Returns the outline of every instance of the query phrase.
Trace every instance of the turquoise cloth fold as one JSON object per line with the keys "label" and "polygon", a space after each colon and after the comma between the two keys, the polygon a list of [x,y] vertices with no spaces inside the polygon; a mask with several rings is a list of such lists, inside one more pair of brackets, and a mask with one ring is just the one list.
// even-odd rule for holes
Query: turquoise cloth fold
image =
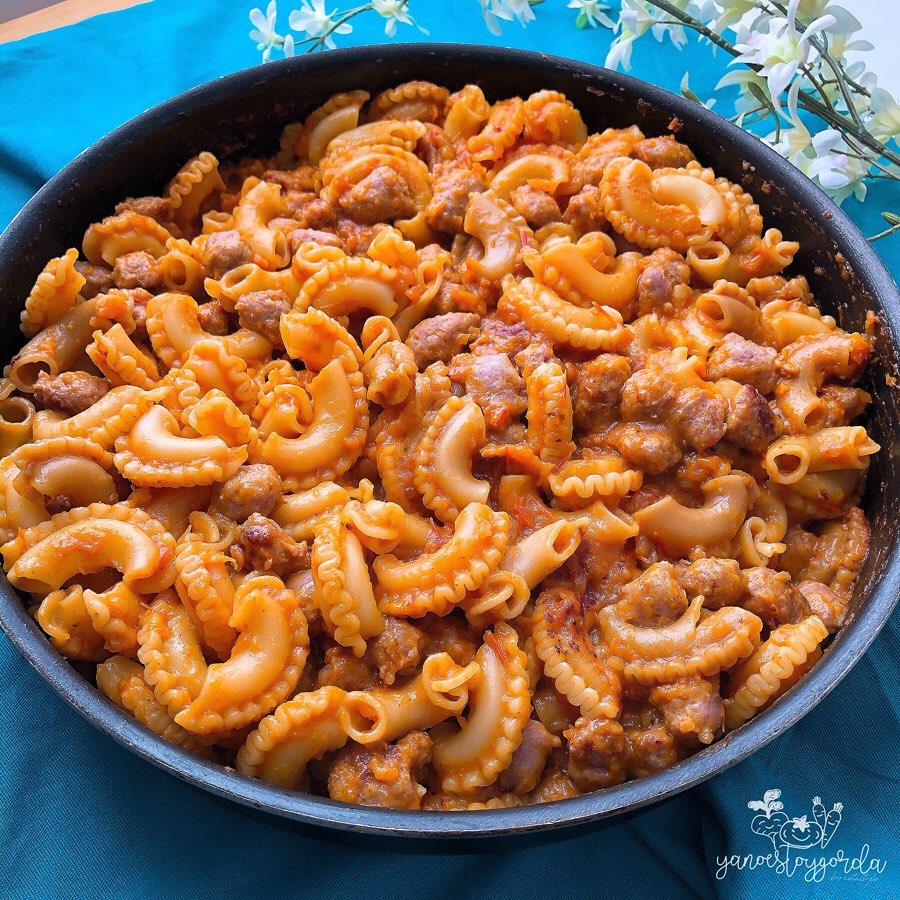
{"label": "turquoise cloth fold", "polygon": [[[438,898],[651,897],[900,897],[900,789],[898,783],[900,620],[896,614],[861,662],[835,691],[797,725],[748,760],[687,793],[582,836],[527,849],[457,855],[433,854],[425,843],[398,854],[374,837],[366,847],[346,847],[336,835],[302,836],[281,820],[248,812],[160,772],[95,730],[59,699],[0,634],[0,898],[199,898],[294,897]],[[258,63],[259,55],[247,35],[249,2],[157,0],[149,4],[0,47],[0,226],[4,226],[46,179],[103,134],[154,104],[206,80]],[[492,38],[481,22],[476,1],[418,2],[412,8],[433,40],[504,44],[602,63],[611,35],[605,30],[577,30],[563,0],[547,0],[529,29],[506,23],[502,38]],[[797,854],[831,863],[820,869],[776,869],[758,861],[774,848],[766,835],[750,830],[757,812],[747,806],[780,789],[781,819],[806,817],[814,828],[812,797],[820,796],[826,808],[843,803],[842,820],[827,848]],[[633,75],[674,90],[689,66],[692,87],[701,97],[711,94],[723,63],[692,42],[682,54],[648,39],[635,47]],[[847,207],[866,234],[881,230],[880,210],[900,208],[896,189],[877,184],[866,203]],[[354,21],[354,34],[340,39],[341,46],[384,42],[383,22],[370,13]],[[877,245],[894,272],[900,262],[900,236]],[[401,26],[396,40],[422,39],[416,31]],[[858,870],[842,862],[868,854]],[[279,25],[285,29],[288,6],[283,3]]]}

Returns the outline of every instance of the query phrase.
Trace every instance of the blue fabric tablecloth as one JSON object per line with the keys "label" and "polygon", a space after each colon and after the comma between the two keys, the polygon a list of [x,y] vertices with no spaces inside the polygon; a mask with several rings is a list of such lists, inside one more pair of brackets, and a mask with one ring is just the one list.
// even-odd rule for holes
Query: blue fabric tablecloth
{"label": "blue fabric tablecloth", "polygon": [[[429,854],[427,844],[397,854],[374,839],[366,848],[344,846],[335,836],[304,837],[274,818],[253,815],[164,774],[97,732],[61,701],[0,634],[0,898],[448,897],[533,898],[544,897],[900,897],[900,789],[898,785],[898,675],[900,620],[896,615],[857,667],[815,711],[753,757],[708,783],[590,835],[522,850],[464,855]],[[159,101],[219,75],[256,64],[259,56],[247,37],[249,0],[155,0],[150,4],[0,47],[0,228],[66,162],[109,130]],[[493,39],[480,21],[476,0],[418,0],[412,7],[433,39],[505,44],[602,63],[611,37],[607,31],[576,30],[563,0],[547,0],[529,30],[509,23],[502,38]],[[843,802],[843,822],[822,857],[851,859],[868,853],[861,872],[840,863],[818,873],[747,866],[746,857],[770,853],[771,843],[751,832],[749,803],[772,789],[778,789],[789,817],[811,816],[812,797],[820,795],[827,807]],[[709,93],[722,71],[707,49],[691,45],[682,55],[650,41],[635,48],[634,75],[676,91],[684,69],[690,67],[691,85],[701,96]],[[900,206],[880,185],[864,204],[849,209],[867,234],[881,229],[880,211]],[[382,23],[366,15],[342,45],[384,41]],[[895,274],[900,263],[900,235],[878,245]],[[397,39],[416,40],[418,33],[402,27]],[[280,26],[284,27],[289,5],[282,3]],[[740,857],[740,864],[723,866],[722,859]]]}

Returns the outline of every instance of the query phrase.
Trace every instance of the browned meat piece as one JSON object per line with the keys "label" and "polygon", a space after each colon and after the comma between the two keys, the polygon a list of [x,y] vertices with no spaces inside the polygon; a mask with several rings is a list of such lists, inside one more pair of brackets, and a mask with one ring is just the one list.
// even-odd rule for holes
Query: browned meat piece
{"label": "browned meat piece", "polygon": [[116,205],[115,210],[116,215],[131,211],[148,217],[164,224],[171,219],[171,201],[167,198],[152,196],[145,196],[136,198],[128,198],[124,201]]}
{"label": "browned meat piece", "polygon": [[574,422],[578,429],[588,432],[594,431],[606,424],[616,415],[623,387],[631,373],[631,366],[627,358],[613,354],[601,354],[577,367],[573,396],[573,406]]}
{"label": "browned meat piece", "polygon": [[283,487],[281,478],[278,473],[272,466],[265,464],[249,464],[241,467],[234,476],[223,483],[217,489],[212,506],[213,510],[239,524],[244,522],[252,513],[257,513],[261,516],[268,516],[275,506],[282,498]]}
{"label": "browned meat piece", "polygon": [[352,742],[336,755],[328,777],[329,796],[333,799],[345,802],[385,808],[419,810],[426,790],[419,782],[425,766],[431,761],[432,741],[425,732],[418,731],[410,733],[395,744],[374,743],[364,747]]}
{"label": "browned meat piece", "polygon": [[690,267],[679,254],[668,248],[661,248],[647,256],[638,279],[637,288],[636,315],[640,316],[655,313],[660,313],[683,306],[693,298],[693,293],[688,286],[691,275]]}
{"label": "browned meat piece", "polygon": [[330,246],[341,247],[341,242],[337,235],[330,232],[308,228],[297,228],[290,232],[289,238],[292,252],[293,254],[301,244],[310,242],[325,246]]}
{"label": "browned meat piece", "polygon": [[739,600],[739,605],[760,617],[768,628],[773,629],[782,624],[796,624],[810,615],[810,607],[803,595],[793,583],[788,573],[761,567],[744,569],[745,588]]}
{"label": "browned meat piece", "polygon": [[849,600],[855,580],[868,552],[872,531],[861,509],[854,507],[840,519],[829,523],[823,527],[813,553],[799,573],[799,579],[816,581],[828,586],[844,600]]}
{"label": "browned meat piece", "polygon": [[818,394],[825,404],[825,415],[821,427],[837,427],[849,424],[862,415],[872,398],[868,392],[862,389],[838,385],[825,385]]}
{"label": "browned meat piece", "polygon": [[479,193],[485,190],[487,186],[486,174],[482,166],[478,165],[461,167],[459,163],[452,162],[438,164],[435,168],[432,189],[432,198],[427,208],[426,216],[428,222],[435,230],[451,234],[463,233],[463,223],[468,204],[470,194],[474,192]]}
{"label": "browned meat piece", "polygon": [[520,322],[507,323],[495,315],[487,315],[480,321],[480,334],[471,342],[471,352],[476,353],[504,353],[514,360],[518,354],[528,351],[534,344],[546,349],[552,354],[552,348],[542,335],[532,333]]}
{"label": "browned meat piece", "polygon": [[724,707],[719,688],[718,678],[706,679],[698,676],[655,687],[649,692],[649,699],[663,714],[665,725],[669,732],[682,741],[693,743],[697,740],[703,744],[709,744],[722,732],[724,721]]}
{"label": "browned meat piece", "polygon": [[688,446],[698,451],[707,449],[723,438],[726,430],[727,403],[721,396],[708,394],[700,388],[689,387],[680,390],[676,396],[669,418],[670,424]]}
{"label": "browned meat piece", "polygon": [[476,314],[454,312],[426,319],[414,327],[409,333],[406,343],[414,353],[417,366],[421,371],[437,360],[447,363],[457,354],[478,334],[479,318]]}
{"label": "browned meat piece", "polygon": [[601,789],[622,783],[626,778],[626,766],[628,751],[628,743],[622,725],[614,720],[598,718],[592,719],[580,717],[574,725],[563,732],[569,743],[568,774],[580,790],[587,792]]}
{"label": "browned meat piece", "polygon": [[384,622],[384,629],[377,637],[369,640],[367,647],[367,657],[377,669],[382,682],[388,685],[394,684],[398,676],[409,674],[419,666],[428,638],[422,630],[405,620],[385,615]]}
{"label": "browned meat piece", "polygon": [[671,766],[678,761],[678,751],[674,737],[665,726],[659,711],[653,706],[636,706],[628,704],[623,711],[621,720],[628,743],[628,755],[627,764],[629,777],[644,777]]}
{"label": "browned meat piece", "polygon": [[143,251],[137,251],[119,256],[112,271],[112,278],[117,287],[127,289],[142,288],[152,292],[161,288],[163,284],[157,261],[153,256]]}
{"label": "browned meat piece", "polygon": [[315,186],[315,179],[314,170],[307,166],[302,166],[296,169],[288,170],[269,169],[263,173],[262,180],[280,185],[284,191],[312,191]]}
{"label": "browned meat piece", "polygon": [[86,261],[78,260],[73,267],[87,280],[79,294],[86,299],[91,299],[100,293],[104,293],[115,286],[113,280],[111,269],[101,266],[96,266]]}
{"label": "browned meat piece", "polygon": [[532,228],[537,229],[560,220],[562,215],[558,203],[550,193],[533,188],[527,184],[519,187],[512,191],[510,195],[510,201],[514,208],[526,221]]}
{"label": "browned meat piece", "polygon": [[733,559],[705,558],[691,563],[678,570],[676,576],[682,586],[692,598],[700,595],[704,596],[704,607],[714,609],[734,605],[738,600],[744,588],[744,582],[739,563]]}
{"label": "browned meat piece", "polygon": [[135,340],[146,339],[147,335],[146,329],[147,305],[153,296],[151,293],[141,288],[123,291],[130,297],[132,304],[132,313],[135,324],[135,330],[131,335]]}
{"label": "browned meat piece", "polygon": [[240,567],[265,572],[271,572],[282,577],[297,571],[301,568],[307,553],[306,543],[299,544],[292,538],[275,522],[258,513],[252,513],[239,530],[238,543],[232,547],[232,554]]}
{"label": "browned meat piece", "polygon": [[514,792],[521,795],[534,789],[540,779],[551,751],[560,744],[560,740],[549,732],[539,721],[532,719],[527,722],[523,732],[522,742],[514,753],[510,765],[498,776],[497,787],[502,792]]}
{"label": "browned meat piece", "polygon": [[476,640],[464,619],[451,615],[431,619],[426,622],[425,629],[429,638],[428,655],[443,652],[448,653],[457,665],[466,666],[473,660],[481,642],[480,637]]}
{"label": "browned meat piece", "polygon": [[614,427],[608,435],[609,445],[631,464],[649,474],[660,474],[676,464],[682,458],[682,453],[668,431],[664,426],[639,423],[624,423]]}
{"label": "browned meat piece", "polygon": [[606,219],[603,210],[600,189],[596,185],[588,184],[570,198],[563,215],[563,221],[571,226],[579,236],[590,232],[602,230],[606,225]]}
{"label": "browned meat piece", "polygon": [[839,596],[829,587],[816,581],[803,581],[798,586],[799,591],[804,597],[813,613],[821,619],[830,632],[836,631],[843,623],[847,610],[848,600]]}
{"label": "browned meat piece", "polygon": [[761,456],[776,437],[776,429],[774,417],[767,401],[757,389],[749,385],[745,385],[729,400],[729,410],[726,422],[725,438],[734,446]]}
{"label": "browned meat piece", "polygon": [[653,169],[670,167],[675,168],[682,168],[695,159],[694,155],[690,149],[670,135],[656,137],[646,138],[638,142],[632,150],[632,156],[644,162]]}
{"label": "browned meat piece", "polygon": [[212,278],[217,279],[222,277],[226,272],[252,261],[253,255],[250,247],[241,237],[237,230],[225,230],[209,234],[203,247],[202,256],[202,262]]}
{"label": "browned meat piece", "polygon": [[292,303],[283,289],[250,292],[241,296],[235,304],[235,310],[238,314],[240,326],[263,336],[275,346],[284,349],[279,327],[282,315],[290,311]]}
{"label": "browned meat piece", "polygon": [[514,361],[516,366],[522,374],[526,376],[532,372],[540,365],[553,359],[553,347],[549,342],[537,338],[534,342],[514,356]]}
{"label": "browned meat piece", "polygon": [[620,410],[622,418],[628,420],[648,420],[664,417],[672,404],[676,390],[674,382],[667,375],[648,368],[637,371],[628,378],[622,389]]}
{"label": "browned meat piece", "polygon": [[53,377],[44,372],[40,373],[34,386],[34,398],[36,403],[46,409],[74,415],[87,409],[103,397],[111,389],[108,380],[80,371],[69,371]]}
{"label": "browned meat piece", "polygon": [[652,565],[638,577],[620,589],[620,599],[618,607],[629,621],[643,627],[659,626],[671,623],[683,613],[687,606],[685,591],[678,582],[674,565],[668,562],[660,562]]}
{"label": "browned meat piece", "polygon": [[573,780],[564,772],[555,768],[551,768],[547,772],[535,790],[529,794],[528,800],[529,804],[547,803],[576,796],[580,793]]}
{"label": "browned meat piece", "polygon": [[450,369],[450,379],[458,384],[464,384],[467,393],[483,411],[487,427],[492,430],[504,429],[527,409],[525,382],[507,355],[498,353],[477,354],[462,354],[455,357]]}
{"label": "browned meat piece", "polygon": [[360,690],[370,690],[378,687],[378,677],[366,660],[356,657],[352,650],[332,643],[325,651],[324,662],[316,676],[316,688],[327,686],[335,686],[347,691]]}
{"label": "browned meat piece", "polygon": [[778,559],[778,568],[789,572],[792,578],[796,581],[802,580],[801,573],[813,557],[817,546],[818,539],[816,535],[798,526],[790,526],[782,542],[787,546],[785,550]]}
{"label": "browned meat piece", "polygon": [[328,201],[311,192],[296,192],[290,191],[284,195],[284,201],[287,213],[295,219],[299,228],[317,230],[334,226],[336,221],[335,210]]}
{"label": "browned meat piece", "polygon": [[710,355],[707,365],[707,375],[710,380],[729,379],[752,386],[762,393],[771,393],[774,389],[777,377],[775,367],[777,353],[774,348],[763,346],[747,340],[735,333],[729,333]]}
{"label": "browned meat piece", "polygon": [[198,309],[198,321],[202,329],[209,334],[219,336],[228,335],[232,330],[231,325],[227,311],[223,308],[218,300],[212,300],[200,305]]}
{"label": "browned meat piece", "polygon": [[[285,586],[295,593],[300,607],[306,617],[308,632],[311,639],[319,639],[326,634],[325,627],[321,611],[315,601],[315,586],[311,570],[307,569],[291,575],[284,579]],[[314,680],[309,688],[313,690]],[[310,657],[309,664],[315,661]]]}
{"label": "browned meat piece", "polygon": [[349,217],[360,223],[368,225],[409,218],[415,215],[417,209],[415,200],[406,181],[389,166],[379,166],[339,198],[339,204]]}

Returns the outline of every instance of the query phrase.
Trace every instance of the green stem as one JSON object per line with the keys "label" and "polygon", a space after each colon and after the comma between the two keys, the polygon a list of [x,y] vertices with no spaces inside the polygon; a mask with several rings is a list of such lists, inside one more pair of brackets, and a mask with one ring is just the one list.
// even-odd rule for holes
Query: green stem
{"label": "green stem", "polygon": [[874,235],[868,237],[867,239],[870,243],[900,231],[900,223],[899,223],[887,229]]}

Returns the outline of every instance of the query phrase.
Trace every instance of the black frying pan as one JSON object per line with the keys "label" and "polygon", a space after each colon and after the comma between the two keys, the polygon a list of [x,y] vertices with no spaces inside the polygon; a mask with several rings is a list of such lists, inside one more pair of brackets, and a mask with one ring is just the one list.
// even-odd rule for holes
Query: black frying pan
{"label": "black frying pan", "polygon": [[279,789],[202,760],[162,740],[113,705],[54,651],[4,576],[0,581],[0,624],[20,651],[57,692],[100,729],[153,763],[186,780],[245,805],[304,823],[357,832],[408,837],[464,838],[508,836],[581,826],[655,802],[721,772],[767,743],[803,716],[842,679],[884,624],[900,593],[900,557],[894,511],[900,495],[897,442],[898,393],[886,380],[897,373],[900,332],[900,296],[884,265],[851,221],[799,171],[753,137],[696,104],[638,80],[578,62],[531,52],[462,45],[421,44],[365,47],[279,61],[231,75],[189,91],[141,115],[96,143],[45,185],[0,236],[0,358],[7,362],[21,344],[18,313],[44,262],[80,242],[87,226],[109,214],[120,199],[158,192],[189,156],[207,148],[221,157],[274,151],[281,127],[299,119],[334,92],[363,88],[373,93],[409,79],[427,79],[455,89],[469,82],[479,83],[491,100],[547,88],[563,91],[581,111],[590,130],[637,124],[648,135],[665,134],[675,117],[682,127],[678,133],[704,164],[751,191],[767,222],[802,244],[795,270],[807,276],[818,301],[849,330],[863,330],[867,311],[878,313],[881,324],[865,387],[875,395],[867,428],[883,450],[873,458],[864,506],[873,526],[873,546],[858,583],[847,623],[809,675],[769,709],[707,749],[656,775],[584,796],[544,805],[491,811],[423,813],[364,808]]}

